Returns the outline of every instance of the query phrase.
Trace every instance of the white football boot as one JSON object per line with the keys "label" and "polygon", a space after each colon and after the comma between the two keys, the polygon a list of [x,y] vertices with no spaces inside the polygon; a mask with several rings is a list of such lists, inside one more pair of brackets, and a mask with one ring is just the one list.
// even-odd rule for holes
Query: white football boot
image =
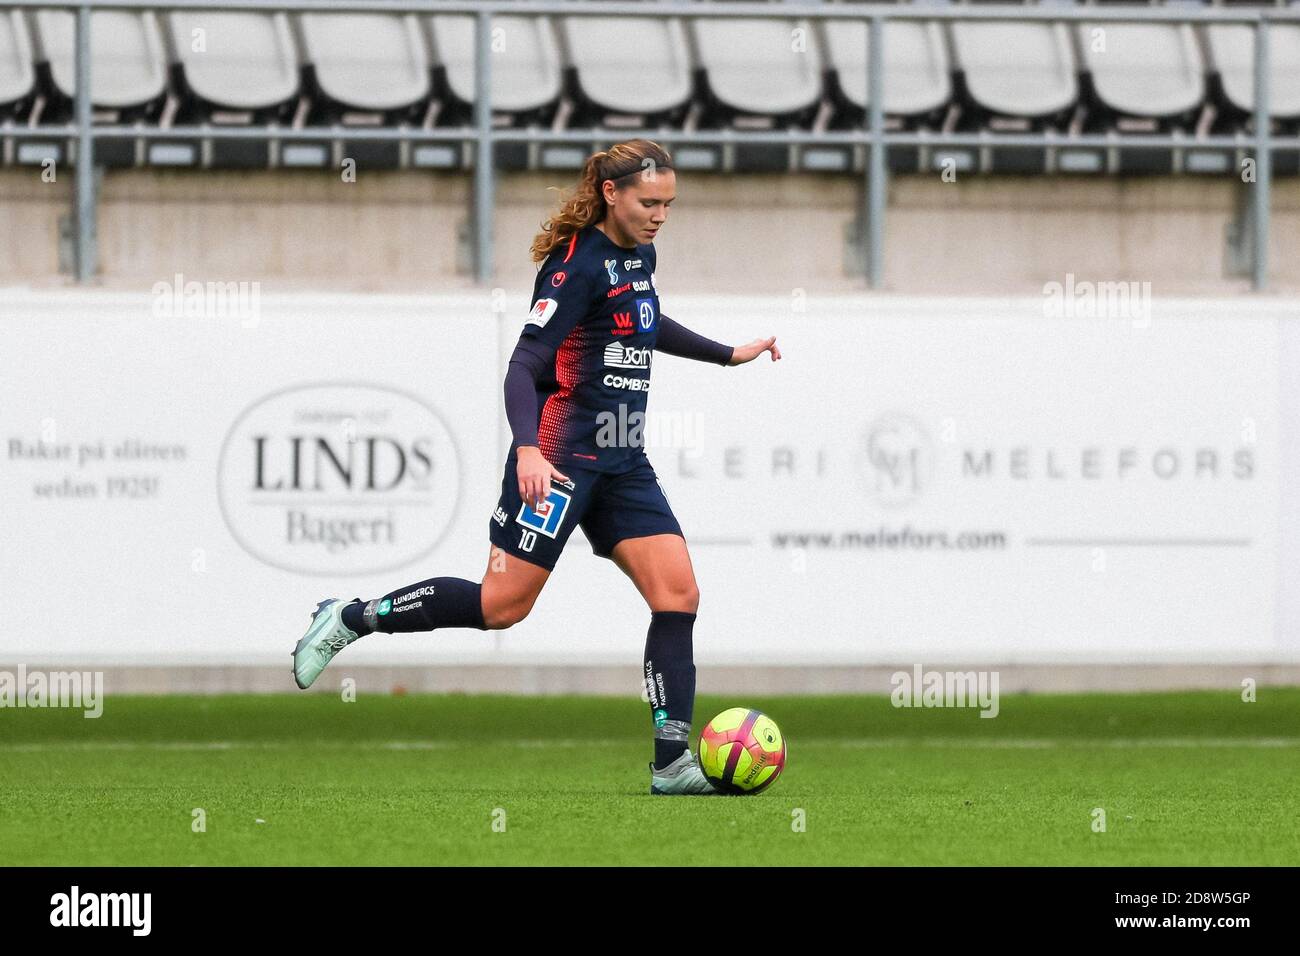
{"label": "white football boot", "polygon": [[707,778],[700,769],[695,756],[688,748],[679,757],[664,768],[656,770],[652,762],[649,764],[652,778],[650,793],[654,795],[723,795]]}
{"label": "white football boot", "polygon": [[308,689],[336,654],[351,643],[359,639],[358,635],[344,625],[341,618],[342,610],[352,602],[336,599],[328,599],[319,604],[317,609],[312,615],[312,622],[304,636],[299,640],[293,652],[295,681],[300,689]]}

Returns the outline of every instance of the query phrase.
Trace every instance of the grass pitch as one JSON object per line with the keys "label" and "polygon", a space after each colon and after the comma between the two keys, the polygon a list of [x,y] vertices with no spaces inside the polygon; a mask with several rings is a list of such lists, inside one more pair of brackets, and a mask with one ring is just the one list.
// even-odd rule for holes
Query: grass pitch
{"label": "grass pitch", "polygon": [[[885,697],[769,698],[744,702],[772,714],[786,734],[790,755],[783,777],[756,797],[665,798],[649,796],[650,720],[644,703],[619,699],[474,696],[367,696],[348,704],[333,696],[109,697],[99,720],[66,710],[0,710],[0,768],[6,787],[0,810],[2,859],[8,865],[871,864],[898,865],[1295,865],[1300,863],[1300,689],[1262,688],[1256,703],[1243,703],[1236,692],[1121,695],[1003,696],[997,719],[981,719],[975,710],[894,709]],[[701,697],[696,706],[696,727],[737,700]],[[1105,832],[1094,832],[1095,808],[1105,810]],[[206,832],[194,832],[195,809],[203,811]]]}

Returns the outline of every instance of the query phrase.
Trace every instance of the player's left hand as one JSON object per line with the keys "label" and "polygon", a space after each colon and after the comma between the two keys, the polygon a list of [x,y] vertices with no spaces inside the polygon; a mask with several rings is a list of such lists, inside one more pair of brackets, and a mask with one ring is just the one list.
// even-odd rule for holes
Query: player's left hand
{"label": "player's left hand", "polygon": [[729,365],[733,366],[750,362],[766,351],[770,351],[772,361],[780,360],[781,354],[776,345],[776,336],[765,339],[759,339],[744,345],[735,347]]}

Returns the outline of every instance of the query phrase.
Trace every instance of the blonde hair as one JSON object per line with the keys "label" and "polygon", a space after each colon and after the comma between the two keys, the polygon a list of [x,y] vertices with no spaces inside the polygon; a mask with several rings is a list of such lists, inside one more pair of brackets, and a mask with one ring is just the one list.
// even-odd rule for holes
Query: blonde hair
{"label": "blonde hair", "polygon": [[531,256],[534,263],[543,262],[555,247],[568,240],[579,231],[604,219],[607,210],[602,191],[604,180],[613,180],[617,189],[629,185],[637,173],[651,178],[656,170],[673,168],[670,154],[657,143],[641,138],[613,145],[609,150],[595,153],[586,160],[580,181],[575,189],[555,214],[542,223],[542,231],[535,236],[531,246]]}

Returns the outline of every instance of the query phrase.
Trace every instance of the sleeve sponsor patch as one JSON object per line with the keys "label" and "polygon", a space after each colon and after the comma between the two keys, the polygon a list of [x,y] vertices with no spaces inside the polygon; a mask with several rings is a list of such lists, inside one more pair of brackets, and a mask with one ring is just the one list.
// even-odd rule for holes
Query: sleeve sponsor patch
{"label": "sleeve sponsor patch", "polygon": [[543,328],[558,308],[558,303],[555,299],[545,298],[535,301],[526,323]]}

